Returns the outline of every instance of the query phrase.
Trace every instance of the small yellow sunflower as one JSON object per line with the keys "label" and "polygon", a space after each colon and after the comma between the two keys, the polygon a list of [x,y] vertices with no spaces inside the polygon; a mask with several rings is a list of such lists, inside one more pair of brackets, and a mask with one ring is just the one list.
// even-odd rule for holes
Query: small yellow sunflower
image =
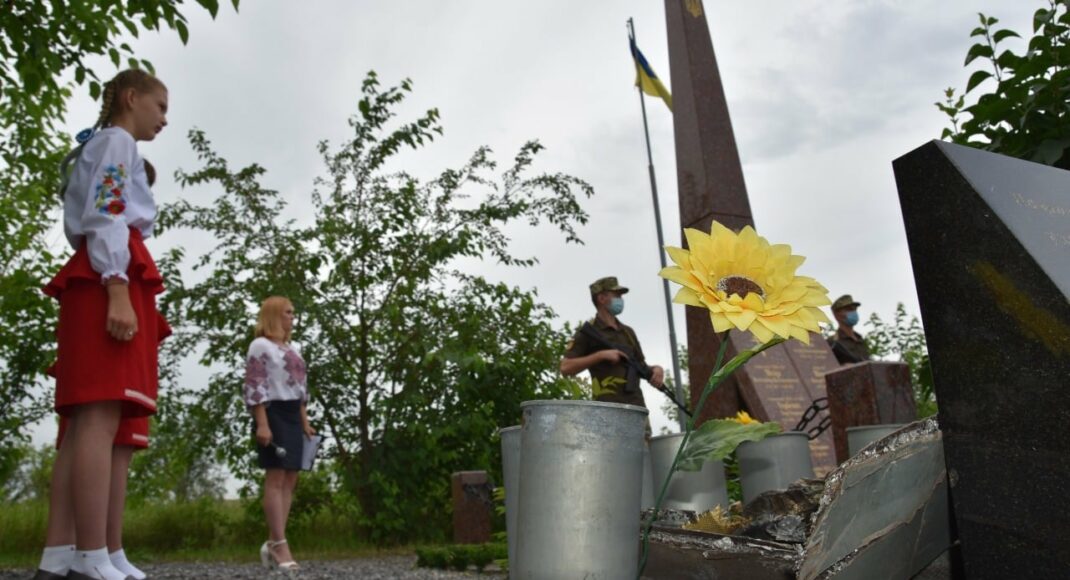
{"label": "small yellow sunflower", "polygon": [[737,414],[732,420],[738,423],[743,425],[755,423],[760,423],[752,418],[747,412],[743,411],[739,411]]}
{"label": "small yellow sunflower", "polygon": [[735,328],[752,333],[763,344],[776,337],[794,338],[808,344],[810,332],[819,332],[819,322],[831,323],[819,307],[831,304],[827,289],[812,278],[794,275],[796,270],[806,259],[792,254],[790,246],[784,244],[770,245],[766,239],[757,235],[753,228],[746,226],[737,234],[715,221],[709,234],[695,229],[685,229],[689,250],[672,247],[665,248],[676,265],[662,269],[659,275],[683,286],[675,296],[674,302],[708,309],[715,332],[722,332]]}

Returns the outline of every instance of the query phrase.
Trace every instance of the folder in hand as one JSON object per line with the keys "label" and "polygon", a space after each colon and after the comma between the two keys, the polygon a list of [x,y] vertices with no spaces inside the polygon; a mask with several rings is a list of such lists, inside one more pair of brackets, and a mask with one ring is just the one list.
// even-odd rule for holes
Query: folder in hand
{"label": "folder in hand", "polygon": [[301,470],[310,471],[312,470],[316,454],[324,437],[318,435],[314,435],[310,437],[306,436],[303,440],[303,449]]}

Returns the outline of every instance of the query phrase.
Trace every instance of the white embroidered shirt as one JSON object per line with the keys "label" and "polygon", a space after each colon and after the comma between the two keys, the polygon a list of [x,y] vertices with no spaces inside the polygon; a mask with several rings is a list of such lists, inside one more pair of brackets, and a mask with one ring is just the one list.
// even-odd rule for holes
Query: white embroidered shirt
{"label": "white embroidered shirt", "polygon": [[247,358],[244,389],[244,402],[249,408],[272,401],[297,400],[308,402],[306,371],[306,365],[297,348],[291,344],[280,344],[264,337],[258,337],[251,343]]}
{"label": "white embroidered shirt", "polygon": [[100,131],[86,143],[74,167],[64,198],[64,228],[66,236],[72,247],[77,249],[85,240],[93,269],[105,280],[112,277],[127,279],[126,272],[130,262],[129,241],[129,228],[136,228],[145,239],[152,236],[156,205],[150,190],[143,160],[138,153],[134,138],[121,127],[109,127]]}

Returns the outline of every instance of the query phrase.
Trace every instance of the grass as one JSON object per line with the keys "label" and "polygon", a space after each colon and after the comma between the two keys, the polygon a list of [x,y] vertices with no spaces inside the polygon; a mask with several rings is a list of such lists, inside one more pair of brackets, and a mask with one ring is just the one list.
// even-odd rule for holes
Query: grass
{"label": "grass", "polygon": [[[266,538],[266,530],[261,512],[255,506],[247,506],[238,501],[201,500],[187,503],[148,504],[128,507],[124,520],[124,548],[133,560],[142,563],[155,563],[171,561],[208,561],[251,562],[257,560],[259,547]],[[413,550],[404,548],[382,550],[362,540],[350,518],[325,508],[313,514],[292,514],[287,536],[297,556],[303,559],[355,558],[388,554],[410,554]],[[0,506],[0,568],[32,568],[38,563],[45,535],[47,505],[41,501]]]}

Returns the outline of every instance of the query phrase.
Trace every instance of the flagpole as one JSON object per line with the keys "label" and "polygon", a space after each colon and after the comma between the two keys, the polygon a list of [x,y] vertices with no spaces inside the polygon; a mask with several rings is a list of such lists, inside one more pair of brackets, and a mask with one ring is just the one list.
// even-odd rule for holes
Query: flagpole
{"label": "flagpole", "polygon": [[[665,255],[663,231],[662,227],[659,201],[645,106],[645,101],[641,85],[637,84],[637,89],[641,106],[643,125],[648,161],[648,169],[654,209],[658,243],[658,253],[662,269],[667,266]],[[682,402],[687,400],[683,391],[672,305],[668,280],[663,278],[662,283],[668,323],[674,383],[677,399]],[[627,20],[630,44],[638,49],[635,38],[633,18]],[[685,429],[687,418],[685,414],[677,410],[677,417],[681,433]],[[637,74],[637,80],[639,80],[639,65],[637,55],[633,55]]]}

